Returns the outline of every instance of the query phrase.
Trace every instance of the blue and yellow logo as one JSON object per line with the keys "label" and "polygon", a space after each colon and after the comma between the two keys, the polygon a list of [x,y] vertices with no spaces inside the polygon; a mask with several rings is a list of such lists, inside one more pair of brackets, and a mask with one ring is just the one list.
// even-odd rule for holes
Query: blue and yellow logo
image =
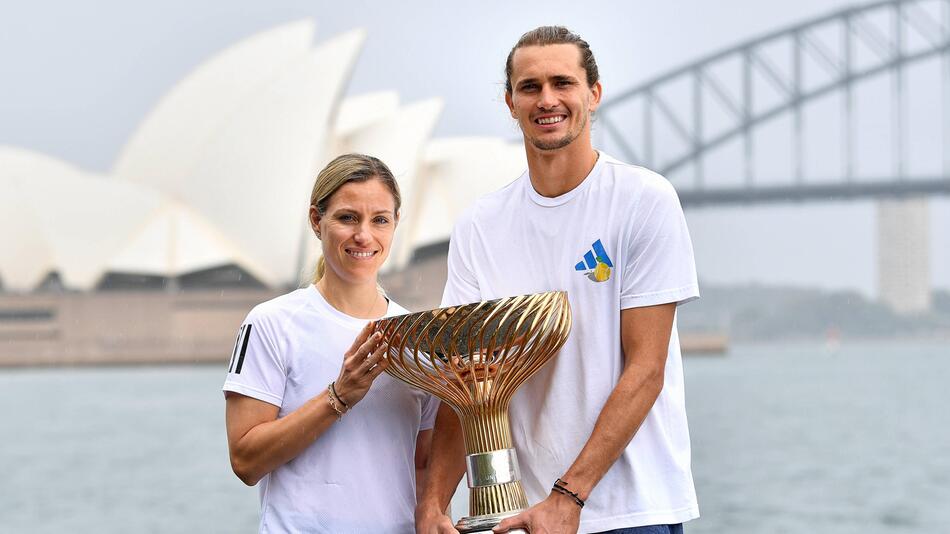
{"label": "blue and yellow logo", "polygon": [[592,244],[592,248],[584,254],[583,259],[575,265],[575,270],[583,273],[591,280],[595,282],[603,282],[608,280],[611,275],[613,264],[604,247],[600,239],[599,239]]}

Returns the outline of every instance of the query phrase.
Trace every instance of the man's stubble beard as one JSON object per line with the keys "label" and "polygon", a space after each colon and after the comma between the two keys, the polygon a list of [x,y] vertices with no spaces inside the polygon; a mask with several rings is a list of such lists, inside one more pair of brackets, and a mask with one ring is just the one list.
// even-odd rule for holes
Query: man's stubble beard
{"label": "man's stubble beard", "polygon": [[565,136],[560,139],[548,142],[542,141],[539,139],[525,135],[525,136],[537,150],[547,151],[560,149],[567,146],[580,136],[584,129],[589,119],[589,112],[584,118],[584,120],[576,132],[568,132]]}

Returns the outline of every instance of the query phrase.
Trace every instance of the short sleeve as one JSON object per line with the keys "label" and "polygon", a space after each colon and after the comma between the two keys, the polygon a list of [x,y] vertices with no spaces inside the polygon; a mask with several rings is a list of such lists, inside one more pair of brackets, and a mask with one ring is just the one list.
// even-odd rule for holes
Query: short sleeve
{"label": "short sleeve", "polygon": [[440,401],[436,396],[428,395],[422,406],[422,414],[420,427],[419,431],[433,429],[437,412],[440,405]]}
{"label": "short sleeve", "polygon": [[232,350],[226,380],[222,390],[238,393],[281,407],[287,379],[285,367],[280,355],[273,330],[266,316],[255,309],[248,316],[238,330],[234,346]]}
{"label": "short sleeve", "polygon": [[700,297],[693,251],[684,214],[675,190],[664,178],[658,175],[652,175],[646,181],[624,238],[625,258],[621,276],[621,309],[656,305],[674,302],[681,304]]}
{"label": "short sleeve", "polygon": [[465,304],[482,300],[476,277],[471,267],[472,263],[468,255],[471,245],[471,212],[466,212],[455,225],[450,239],[447,263],[448,273],[441,304],[442,307]]}

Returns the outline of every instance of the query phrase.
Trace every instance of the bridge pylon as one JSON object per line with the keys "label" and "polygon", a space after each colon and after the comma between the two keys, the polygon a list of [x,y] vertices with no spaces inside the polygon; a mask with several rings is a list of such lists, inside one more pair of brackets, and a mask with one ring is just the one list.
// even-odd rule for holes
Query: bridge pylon
{"label": "bridge pylon", "polygon": [[903,314],[923,313],[931,308],[930,254],[929,229],[930,223],[928,198],[922,197],[896,199],[883,199],[878,202],[878,280],[879,296],[882,302],[888,305],[896,312]]}

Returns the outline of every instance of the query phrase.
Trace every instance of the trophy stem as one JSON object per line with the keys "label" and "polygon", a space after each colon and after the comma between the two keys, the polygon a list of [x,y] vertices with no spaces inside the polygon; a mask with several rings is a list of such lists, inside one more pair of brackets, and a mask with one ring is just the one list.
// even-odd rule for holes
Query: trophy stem
{"label": "trophy stem", "polygon": [[493,515],[498,514],[515,513],[528,508],[528,504],[525,492],[519,480],[503,484],[470,488],[469,503],[471,516]]}
{"label": "trophy stem", "polygon": [[495,450],[512,448],[512,443],[509,419],[506,406],[494,406],[488,407],[480,406],[474,407],[459,415],[465,441],[465,447],[468,454],[484,453]]}
{"label": "trophy stem", "polygon": [[[469,469],[467,474],[470,490],[469,509],[471,516],[479,516],[515,513],[528,507],[527,499],[521,484],[516,455],[513,449],[507,405],[481,409],[476,408],[475,413],[459,414],[468,455]],[[479,473],[488,473],[488,476],[480,476]]]}

